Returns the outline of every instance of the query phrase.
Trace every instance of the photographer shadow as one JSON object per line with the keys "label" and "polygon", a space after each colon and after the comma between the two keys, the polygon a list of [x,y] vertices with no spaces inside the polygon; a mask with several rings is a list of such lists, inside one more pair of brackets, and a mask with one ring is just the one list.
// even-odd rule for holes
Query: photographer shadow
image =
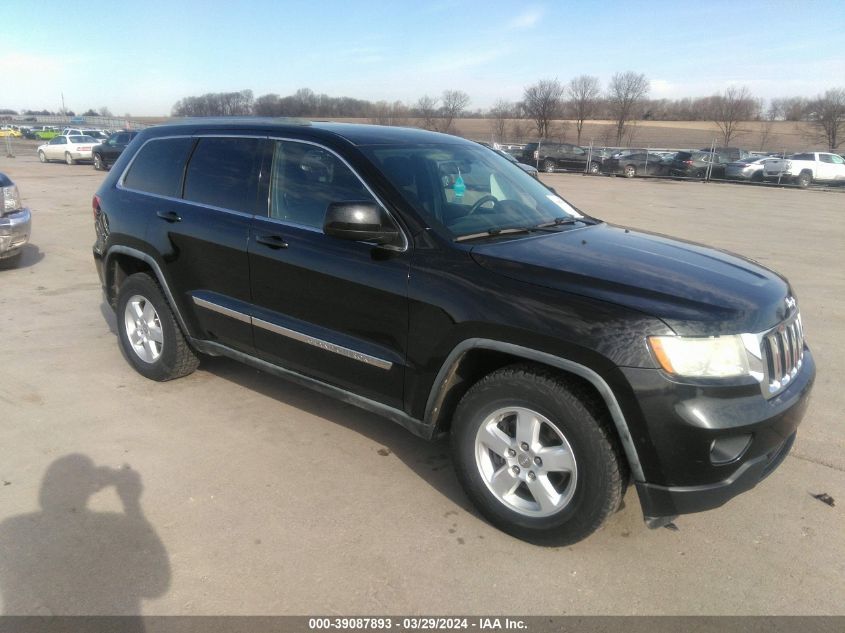
{"label": "photographer shadow", "polygon": [[[10,518],[0,523],[0,589],[5,615],[140,615],[141,600],[164,596],[170,584],[170,567],[168,555],[153,527],[144,516],[140,503],[142,488],[140,476],[127,466],[119,470],[95,466],[88,456],[71,453],[56,460],[46,470],[39,494],[41,511]],[[86,507],[91,496],[108,486],[114,486],[123,506],[123,512],[94,512]],[[131,630],[142,630],[143,623],[139,620],[128,625]]]}

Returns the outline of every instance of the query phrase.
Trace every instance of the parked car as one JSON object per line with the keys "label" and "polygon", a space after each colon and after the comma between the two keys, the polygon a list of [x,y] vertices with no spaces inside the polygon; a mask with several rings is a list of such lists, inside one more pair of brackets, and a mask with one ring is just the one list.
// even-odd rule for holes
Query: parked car
{"label": "parked car", "polygon": [[73,165],[80,161],[88,161],[92,160],[92,149],[97,144],[96,140],[91,137],[82,135],[77,136],[75,135],[67,136],[61,135],[55,137],[45,144],[41,145],[37,148],[37,154],[41,162],[44,163],[54,160],[63,160],[69,165]]}
{"label": "parked car", "polygon": [[536,543],[573,543],[589,535],[619,508],[629,480],[636,484],[645,520],[656,528],[680,514],[714,508],[756,485],[782,462],[792,446],[816,373],[793,292],[786,279],[750,260],[699,245],[611,225],[584,214],[542,184],[475,143],[452,136],[418,130],[322,122],[295,124],[269,119],[209,119],[146,128],[118,159],[92,199],[96,238],[93,255],[107,303],[116,311],[119,343],[130,366],[149,379],[163,381],[188,375],[198,366],[198,352],[226,356],[367,409],[427,439],[448,435],[459,482],[483,516],[506,532]]}
{"label": "parked car", "polygon": [[95,146],[92,150],[92,158],[94,169],[99,170],[108,170],[110,166],[114,163],[129,143],[139,133],[136,131],[123,131],[112,134],[106,142]]}
{"label": "parked car", "polygon": [[10,126],[5,126],[2,128],[0,128],[0,138],[4,137],[8,137],[21,138],[23,135],[19,130],[15,129]]}
{"label": "parked car", "polygon": [[44,126],[40,129],[36,129],[36,135],[38,139],[43,140],[50,140],[60,135],[59,129],[51,126]]}
{"label": "parked car", "polygon": [[21,199],[18,188],[6,174],[0,172],[0,193],[2,205],[0,209],[0,264],[4,267],[14,266],[19,262],[23,247],[29,240],[31,229],[31,211],[22,205]]}
{"label": "parked car", "polygon": [[[721,162],[726,164],[729,162],[740,160],[750,156],[750,152],[734,147],[717,147],[712,149],[712,153],[719,155]],[[700,152],[711,153],[711,148],[701,148]]]}
{"label": "parked car", "polygon": [[108,135],[103,130],[79,128],[64,128],[61,133],[63,136],[79,136],[83,135],[92,137],[99,142],[103,142],[108,139]]}
{"label": "parked car", "polygon": [[774,160],[770,157],[749,156],[749,157],[736,161],[728,163],[725,167],[725,178],[735,180],[746,180],[760,183],[763,179],[763,172],[765,161]]}
{"label": "parked car", "polygon": [[539,172],[534,166],[522,163],[517,160],[514,156],[507,152],[500,149],[496,149],[492,151],[494,151],[508,160],[508,161],[513,163],[520,167],[524,171],[530,175],[535,178],[539,178]]}
{"label": "parked car", "polygon": [[664,159],[660,155],[648,152],[640,152],[620,156],[617,155],[604,161],[602,165],[602,172],[607,174],[622,175],[628,178],[632,178],[636,176],[650,175],[655,176],[665,174],[665,166]]}
{"label": "parked car", "polygon": [[[520,161],[527,164],[538,164],[540,169],[548,173],[561,169],[585,171],[587,168],[588,150],[582,147],[566,143],[542,142],[526,144]],[[603,158],[594,156],[590,158],[589,173],[599,173],[601,164]]]}
{"label": "parked car", "polygon": [[814,182],[834,184],[845,183],[845,158],[836,154],[825,152],[811,152],[794,154],[785,159],[771,159],[764,164],[763,178],[773,180],[778,179],[782,182],[793,182],[804,189]]}
{"label": "parked car", "polygon": [[708,152],[694,151],[682,151],[676,153],[673,159],[665,163],[666,172],[671,176],[693,178],[703,178],[707,176],[708,172],[708,166],[712,163],[712,167],[710,170],[710,177],[716,179],[724,178],[725,172],[725,165],[721,160],[718,154],[712,154]]}

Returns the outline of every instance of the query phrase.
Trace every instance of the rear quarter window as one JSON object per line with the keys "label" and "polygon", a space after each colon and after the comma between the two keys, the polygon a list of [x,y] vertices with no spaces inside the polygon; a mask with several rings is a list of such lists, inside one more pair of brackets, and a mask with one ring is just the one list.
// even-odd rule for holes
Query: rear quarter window
{"label": "rear quarter window", "polygon": [[186,160],[195,139],[191,138],[170,138],[166,139],[154,139],[143,145],[134,159],[122,184],[127,188],[142,192],[173,197],[180,197],[180,188]]}

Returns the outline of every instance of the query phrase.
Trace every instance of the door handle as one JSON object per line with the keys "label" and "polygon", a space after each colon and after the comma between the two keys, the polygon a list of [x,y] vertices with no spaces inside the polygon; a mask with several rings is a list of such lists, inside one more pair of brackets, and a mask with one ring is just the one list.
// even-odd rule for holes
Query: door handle
{"label": "door handle", "polygon": [[173,211],[158,211],[157,214],[158,217],[168,222],[173,223],[179,222],[182,220],[181,216],[177,213]]}
{"label": "door handle", "polygon": [[281,235],[260,235],[256,237],[256,242],[267,246],[272,249],[280,249],[287,248],[288,244]]}

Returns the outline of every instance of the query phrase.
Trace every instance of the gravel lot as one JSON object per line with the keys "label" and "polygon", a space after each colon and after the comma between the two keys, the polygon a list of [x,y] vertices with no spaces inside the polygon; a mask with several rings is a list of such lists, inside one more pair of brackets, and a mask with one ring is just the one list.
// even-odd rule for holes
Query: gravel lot
{"label": "gravel lot", "polygon": [[[33,154],[0,159],[0,169],[14,178],[33,213],[33,236],[19,268],[0,271],[0,582],[4,613],[285,614],[406,614],[411,613],[558,614],[845,614],[845,471],[845,397],[836,363],[845,357],[842,316],[845,311],[845,197],[841,193],[560,175],[543,177],[574,204],[609,221],[679,236],[745,254],[787,275],[795,287],[818,369],[814,398],[791,457],[759,487],[716,511],[679,518],[678,531],[645,529],[634,490],[630,489],[624,507],[598,534],[572,548],[546,549],[524,544],[491,528],[472,511],[453,476],[444,443],[425,443],[386,421],[224,359],[208,359],[191,377],[164,384],[149,382],[129,368],[117,347],[112,314],[103,304],[90,250],[94,235],[89,201],[103,176],[88,165],[39,164]],[[91,465],[119,469],[128,464],[144,484],[139,506],[127,471],[91,470]],[[837,503],[833,508],[810,495],[827,492]]]}

